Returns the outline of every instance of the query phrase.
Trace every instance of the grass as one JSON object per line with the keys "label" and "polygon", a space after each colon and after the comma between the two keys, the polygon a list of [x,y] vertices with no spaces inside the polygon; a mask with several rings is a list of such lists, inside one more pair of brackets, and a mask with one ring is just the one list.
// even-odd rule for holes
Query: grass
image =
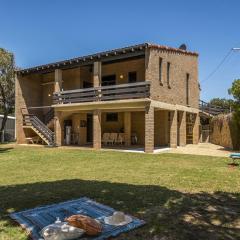
{"label": "grass", "polygon": [[13,211],[17,211],[47,204],[54,203],[86,196],[107,205],[134,215],[147,221],[147,226],[126,234],[120,235],[117,239],[216,239],[240,239],[240,167],[231,168],[228,164],[228,159],[216,157],[172,154],[151,155],[130,153],[85,151],[76,149],[53,149],[33,147],[17,147],[11,148],[11,145],[0,145],[0,240],[18,239],[27,240],[25,233],[9,219],[8,214]]}

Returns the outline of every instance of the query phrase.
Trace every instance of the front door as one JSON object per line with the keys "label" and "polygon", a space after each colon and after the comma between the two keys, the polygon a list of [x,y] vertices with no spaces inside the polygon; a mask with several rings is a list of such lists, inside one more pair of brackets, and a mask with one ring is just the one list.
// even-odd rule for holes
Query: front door
{"label": "front door", "polygon": [[93,115],[91,114],[87,114],[87,143],[92,143],[93,141]]}

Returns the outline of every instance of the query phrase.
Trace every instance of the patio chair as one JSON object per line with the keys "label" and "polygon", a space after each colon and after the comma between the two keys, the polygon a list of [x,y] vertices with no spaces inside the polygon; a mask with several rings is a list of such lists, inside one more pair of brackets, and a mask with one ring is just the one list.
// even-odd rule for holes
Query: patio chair
{"label": "patio chair", "polygon": [[119,133],[117,137],[117,139],[116,143],[123,144],[124,143],[125,135],[124,133]]}
{"label": "patio chair", "polygon": [[119,134],[115,133],[111,133],[110,132],[109,141],[112,145],[117,142],[117,135]]}
{"label": "patio chair", "polygon": [[103,133],[102,142],[104,144],[108,144],[110,141],[110,133]]}

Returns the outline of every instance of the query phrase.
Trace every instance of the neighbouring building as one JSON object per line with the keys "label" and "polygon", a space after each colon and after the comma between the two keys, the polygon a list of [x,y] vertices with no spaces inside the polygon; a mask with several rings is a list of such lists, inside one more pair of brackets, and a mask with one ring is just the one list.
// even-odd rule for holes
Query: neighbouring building
{"label": "neighbouring building", "polygon": [[18,71],[16,75],[16,128],[17,142],[21,144],[36,139],[45,144],[58,146],[65,145],[91,146],[95,149],[111,145],[118,147],[124,146],[131,147],[144,147],[146,152],[152,153],[156,147],[168,146],[172,147],[183,146],[189,143],[197,144],[199,140],[199,93],[198,70],[198,54],[187,50],[146,43],[137,45],[103,52],[59,62],[44,65]]}
{"label": "neighbouring building", "polygon": [[[2,139],[0,140],[1,142],[5,142],[14,141],[15,139],[15,117],[13,116],[8,116],[5,125],[3,132]],[[0,117],[0,126],[2,125],[2,121],[4,117],[5,116],[1,114]]]}

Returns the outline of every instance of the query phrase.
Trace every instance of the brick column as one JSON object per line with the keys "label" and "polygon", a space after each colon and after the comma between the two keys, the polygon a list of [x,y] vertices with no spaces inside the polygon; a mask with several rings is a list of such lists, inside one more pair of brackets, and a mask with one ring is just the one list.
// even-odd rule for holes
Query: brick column
{"label": "brick column", "polygon": [[125,140],[125,144],[126,146],[130,146],[131,144],[131,112],[124,112],[124,126]]}
{"label": "brick column", "polygon": [[198,144],[199,140],[199,128],[200,122],[199,113],[195,114],[195,119],[193,129],[193,144]]}
{"label": "brick column", "polygon": [[[16,130],[15,128],[16,135],[16,139],[18,144],[21,144],[26,143],[26,137],[25,132],[23,128],[23,114],[22,108],[26,108],[26,104],[24,99],[22,90],[21,86],[23,85],[24,77],[15,75],[15,114],[16,118],[15,123]],[[27,113],[28,113],[27,109],[24,110],[27,111],[23,113]]]}
{"label": "brick column", "polygon": [[183,111],[179,112],[179,145],[181,146],[185,146],[186,144],[186,112],[181,112]]}
{"label": "brick column", "polygon": [[54,88],[54,92],[58,92],[62,90],[62,70],[60,69],[56,69],[55,72],[55,81]]}
{"label": "brick column", "polygon": [[172,148],[176,148],[177,146],[177,110],[173,110],[175,111],[171,111],[170,126],[170,147]]}
{"label": "brick column", "polygon": [[62,114],[61,112],[57,112],[55,111],[54,128],[55,138],[55,142],[57,146],[61,146],[63,142],[63,123]]}
{"label": "brick column", "polygon": [[149,106],[145,111],[145,152],[148,153],[153,153],[154,149],[154,108],[151,106]]}
{"label": "brick column", "polygon": [[97,150],[101,149],[101,110],[94,110],[93,115],[93,148]]}

